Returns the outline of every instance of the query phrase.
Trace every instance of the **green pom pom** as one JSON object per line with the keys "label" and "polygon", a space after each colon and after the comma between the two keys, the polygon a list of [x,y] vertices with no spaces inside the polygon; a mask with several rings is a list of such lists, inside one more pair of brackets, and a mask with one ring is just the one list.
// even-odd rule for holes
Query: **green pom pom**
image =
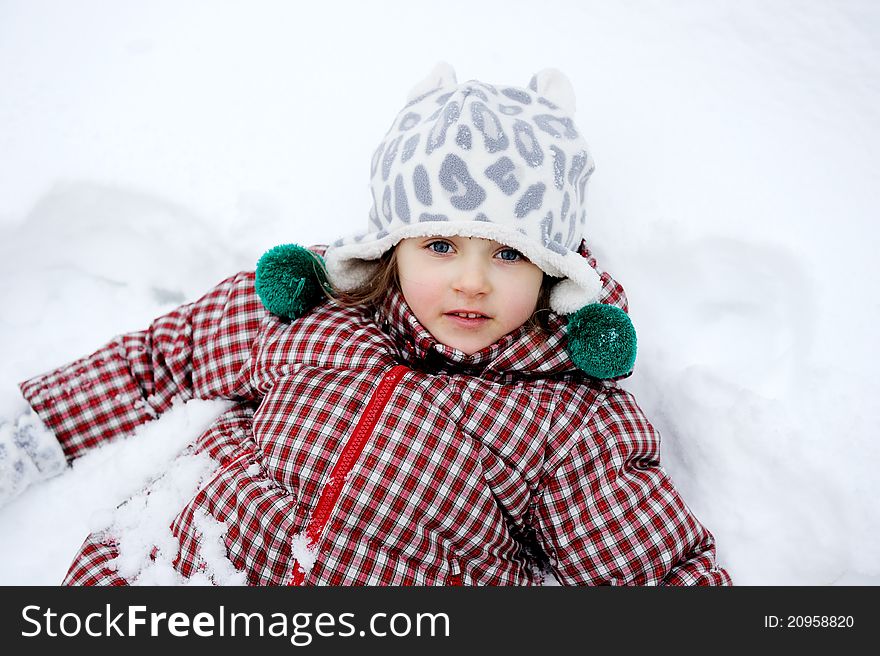
{"label": "green pom pom", "polygon": [[628,375],[632,370],[636,359],[637,343],[635,330],[627,314],[618,307],[606,304],[595,303],[585,306],[568,317],[568,339],[567,350],[573,362],[589,376],[600,379],[608,379]]}
{"label": "green pom pom", "polygon": [[301,246],[294,244],[283,244],[272,248],[263,255],[257,263],[255,285],[256,291],[264,305],[273,314],[292,319],[300,318],[326,297],[324,291],[329,289],[322,258],[316,254]]}

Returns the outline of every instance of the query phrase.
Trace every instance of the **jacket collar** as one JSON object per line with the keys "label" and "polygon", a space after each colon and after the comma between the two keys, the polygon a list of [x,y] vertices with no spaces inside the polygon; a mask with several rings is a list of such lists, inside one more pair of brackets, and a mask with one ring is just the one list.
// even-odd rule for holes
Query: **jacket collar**
{"label": "jacket collar", "polygon": [[392,290],[376,310],[377,324],[391,337],[400,359],[413,367],[434,373],[454,373],[476,375],[500,382],[508,382],[522,378],[540,378],[569,373],[581,373],[571,360],[565,350],[566,336],[566,325],[564,320],[554,313],[550,317],[550,333],[537,332],[527,326],[522,326],[494,343],[471,355],[438,342],[418,321],[399,290]]}

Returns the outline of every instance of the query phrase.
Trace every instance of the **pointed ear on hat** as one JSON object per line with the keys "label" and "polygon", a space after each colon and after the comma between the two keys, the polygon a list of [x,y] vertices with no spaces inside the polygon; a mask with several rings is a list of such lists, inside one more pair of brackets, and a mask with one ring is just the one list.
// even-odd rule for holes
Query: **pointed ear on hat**
{"label": "pointed ear on hat", "polygon": [[436,64],[430,74],[424,79],[413,87],[407,95],[407,103],[430,91],[439,88],[458,85],[455,72],[451,65],[444,61],[441,61]]}
{"label": "pointed ear on hat", "polygon": [[322,258],[306,248],[295,244],[283,244],[272,248],[261,256],[256,268],[255,289],[263,304],[269,312],[290,319],[296,319],[304,315],[325,298],[325,292],[330,290]]}
{"label": "pointed ear on hat", "polygon": [[632,372],[636,357],[637,341],[635,330],[627,313],[615,306],[606,304],[592,303],[583,307],[568,317],[568,331],[566,348],[572,361],[589,376],[599,379],[609,379],[625,376]]}
{"label": "pointed ear on hat", "polygon": [[575,114],[576,100],[573,88],[567,77],[560,70],[553,68],[545,68],[534,75],[529,84],[529,88],[545,98],[556,104],[569,114]]}

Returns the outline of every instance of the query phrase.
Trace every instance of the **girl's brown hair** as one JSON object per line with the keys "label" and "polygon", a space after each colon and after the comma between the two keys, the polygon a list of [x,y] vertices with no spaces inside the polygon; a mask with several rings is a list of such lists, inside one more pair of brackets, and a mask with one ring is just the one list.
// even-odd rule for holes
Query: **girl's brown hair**
{"label": "girl's brown hair", "polygon": [[[382,302],[390,290],[402,291],[398,275],[396,248],[392,248],[381,256],[374,271],[365,282],[353,289],[345,292],[334,290],[333,297],[339,304],[349,307],[363,305],[371,309],[377,308]],[[551,286],[559,280],[544,273],[537,301],[536,309],[525,324],[534,330],[541,332],[550,332],[549,317],[551,313],[549,303]]]}

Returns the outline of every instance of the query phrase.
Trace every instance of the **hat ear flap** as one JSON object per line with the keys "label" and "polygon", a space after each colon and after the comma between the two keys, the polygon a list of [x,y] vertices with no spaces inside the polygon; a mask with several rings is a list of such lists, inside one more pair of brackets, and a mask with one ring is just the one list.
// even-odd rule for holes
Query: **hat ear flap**
{"label": "hat ear flap", "polygon": [[560,70],[553,68],[545,68],[534,75],[528,85],[531,90],[562,108],[567,114],[574,115],[576,108],[576,99],[573,87],[567,77]]}
{"label": "hat ear flap", "polygon": [[448,87],[457,85],[457,81],[455,72],[451,65],[444,61],[441,61],[436,64],[430,74],[424,79],[413,87],[407,95],[407,102],[410,102],[429,92],[439,88]]}
{"label": "hat ear flap", "polygon": [[627,376],[632,372],[636,358],[637,342],[635,330],[627,313],[616,306],[598,303],[590,303],[568,317],[567,350],[572,361],[589,376],[599,379],[609,379]]}
{"label": "hat ear flap", "polygon": [[308,249],[295,244],[283,244],[268,250],[259,260],[256,268],[255,289],[264,306],[271,313],[290,319],[296,319],[304,315],[325,298],[325,293],[330,291],[322,258]]}

